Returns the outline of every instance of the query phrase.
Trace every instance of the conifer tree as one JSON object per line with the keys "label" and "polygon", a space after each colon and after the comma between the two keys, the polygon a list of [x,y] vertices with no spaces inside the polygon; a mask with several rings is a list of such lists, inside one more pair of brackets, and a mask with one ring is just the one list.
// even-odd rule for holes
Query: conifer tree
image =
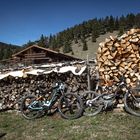
{"label": "conifer tree", "polygon": [[85,39],[83,42],[83,51],[84,51],[88,50],[87,43]]}
{"label": "conifer tree", "polygon": [[92,42],[96,42],[96,35],[94,31],[92,33]]}
{"label": "conifer tree", "polygon": [[74,51],[72,49],[71,54],[72,55],[74,55]]}
{"label": "conifer tree", "polygon": [[135,18],[135,22],[136,26],[135,24],[136,28],[140,28],[140,13],[136,15]]}
{"label": "conifer tree", "polygon": [[114,29],[114,20],[113,16],[110,16],[109,22],[109,26],[110,30],[108,30],[112,33]]}
{"label": "conifer tree", "polygon": [[126,17],[127,27],[128,29],[132,28],[135,24],[135,15],[131,13],[132,14],[128,14]]}
{"label": "conifer tree", "polygon": [[24,47],[28,47],[34,45],[35,43],[29,40],[27,43],[27,44],[24,45]]}
{"label": "conifer tree", "polygon": [[118,16],[115,20],[115,21],[114,27],[115,25],[114,29],[116,30],[119,30],[119,23]]}
{"label": "conifer tree", "polygon": [[72,51],[71,44],[69,41],[66,41],[63,47],[63,51],[64,53],[68,53]]}
{"label": "conifer tree", "polygon": [[45,40],[45,38],[43,34],[42,34],[38,43],[39,46],[42,47],[46,47]]}

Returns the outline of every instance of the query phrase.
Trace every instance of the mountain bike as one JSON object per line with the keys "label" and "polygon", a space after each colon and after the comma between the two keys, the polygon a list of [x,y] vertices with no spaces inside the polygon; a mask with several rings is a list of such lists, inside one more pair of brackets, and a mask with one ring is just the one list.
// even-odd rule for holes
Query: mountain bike
{"label": "mountain bike", "polygon": [[23,98],[20,109],[23,116],[27,119],[34,119],[40,117],[44,112],[48,112],[52,108],[54,104],[58,104],[57,107],[58,110],[61,116],[66,119],[75,119],[81,116],[81,115],[83,111],[83,103],[81,99],[78,95],[71,93],[66,93],[66,88],[64,83],[59,81],[60,82],[56,82],[54,86],[52,88],[50,92],[50,97],[45,97],[47,91],[41,88],[39,88],[40,93],[39,96],[31,95],[29,95]]}
{"label": "mountain bike", "polygon": [[[108,86],[102,87],[98,84],[100,80],[98,80],[96,89],[94,90],[96,91],[87,91],[83,94],[82,98],[84,103],[84,113],[82,113],[86,116],[92,116],[96,115],[102,111],[106,111],[108,109],[112,108],[112,109],[118,104],[119,100],[120,99],[124,99],[124,107],[126,111],[136,116],[140,117],[140,96],[139,92],[140,90],[139,88],[135,88],[135,90],[133,90],[127,86],[126,81],[125,83],[125,78],[121,78],[120,81],[120,83],[116,85]],[[116,87],[115,91],[113,91],[114,87],[114,86]],[[98,93],[99,92],[101,93]]]}

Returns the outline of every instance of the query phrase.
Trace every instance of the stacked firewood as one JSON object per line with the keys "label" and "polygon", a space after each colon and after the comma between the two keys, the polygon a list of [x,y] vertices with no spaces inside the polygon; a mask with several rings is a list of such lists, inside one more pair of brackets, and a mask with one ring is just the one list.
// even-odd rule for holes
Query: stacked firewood
{"label": "stacked firewood", "polygon": [[140,29],[131,29],[131,30],[126,32],[126,33],[119,37],[114,37],[110,36],[110,38],[104,40],[106,41],[99,44],[101,46],[98,48],[97,55],[97,66],[100,78],[105,80],[106,81],[112,80],[116,82],[116,83],[120,81],[120,77],[124,76],[126,79],[126,84],[127,82],[128,86],[135,87],[136,85],[137,80],[140,79],[140,36]]}
{"label": "stacked firewood", "polygon": [[44,74],[36,76],[34,75],[29,75],[26,77],[16,77],[9,76],[3,79],[1,79],[0,84],[0,111],[4,110],[13,109],[19,109],[20,104],[23,97],[30,94],[38,96],[36,95],[40,94],[38,87],[40,87],[46,90],[45,96],[48,97],[52,93],[48,92],[51,88],[52,88],[53,84],[59,80],[65,83],[67,88],[67,91],[70,92],[75,92],[76,94],[80,94],[82,91],[87,89],[87,82],[86,73],[81,74],[83,75],[77,76],[75,75],[70,72],[59,74],[61,73],[53,73],[45,75],[46,74]]}

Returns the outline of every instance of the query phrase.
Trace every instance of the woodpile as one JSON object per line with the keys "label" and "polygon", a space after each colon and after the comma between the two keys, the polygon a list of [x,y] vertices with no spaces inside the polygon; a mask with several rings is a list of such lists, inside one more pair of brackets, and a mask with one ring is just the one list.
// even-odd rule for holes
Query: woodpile
{"label": "woodpile", "polygon": [[120,81],[119,77],[124,76],[126,79],[126,83],[127,81],[128,86],[135,87],[138,79],[140,80],[140,37],[140,29],[131,29],[131,30],[126,32],[126,33],[119,37],[114,37],[110,36],[110,38],[104,40],[106,41],[99,44],[101,46],[98,48],[97,55],[97,67],[99,74],[99,76],[100,78],[105,80],[106,81],[112,80],[116,82],[116,83]]}
{"label": "woodpile", "polygon": [[[47,90],[46,91],[48,91],[57,80],[61,80],[62,81],[66,84],[68,92],[74,92],[78,94],[84,90],[88,89],[87,88],[87,77],[86,73],[81,74],[83,75],[77,76],[75,75],[70,72],[60,74],[56,73],[53,72],[53,73],[45,75],[39,75],[37,76],[33,75],[29,75],[25,78],[26,77],[16,77],[9,76],[3,79],[1,79],[0,84],[0,111],[11,109],[19,109],[19,106],[22,98],[26,95],[32,94],[33,95],[38,95],[39,93],[39,91],[37,89],[38,86],[42,86],[40,87]],[[50,94],[50,92],[47,92],[45,96],[48,97]]]}

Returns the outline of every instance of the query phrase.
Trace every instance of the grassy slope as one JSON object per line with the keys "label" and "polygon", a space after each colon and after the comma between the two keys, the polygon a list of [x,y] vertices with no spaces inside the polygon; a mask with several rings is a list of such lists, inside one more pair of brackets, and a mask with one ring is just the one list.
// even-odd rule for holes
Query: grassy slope
{"label": "grassy slope", "polygon": [[[86,59],[87,57],[87,53],[89,57],[89,59],[95,58],[96,53],[99,46],[100,41],[101,42],[104,42],[107,37],[108,39],[111,34],[111,36],[115,36],[119,33],[115,31],[112,33],[106,33],[105,35],[101,35],[99,36],[101,37],[97,38],[97,42],[93,43],[91,40],[91,37],[87,38],[87,40],[88,50],[86,51],[82,51],[83,46],[80,40],[77,44],[73,43],[72,44],[72,48],[74,52],[74,56],[79,58]],[[62,51],[62,47],[60,51],[61,53]],[[71,53],[68,53],[68,55],[71,55]]]}
{"label": "grassy slope", "polygon": [[59,140],[57,139],[64,140],[117,140],[138,140],[140,137],[140,119],[126,113],[113,113],[111,112],[100,114],[94,117],[86,117],[84,116],[76,120],[67,120],[63,119],[57,114],[56,114],[52,116],[46,116],[42,118],[36,120],[28,121],[30,120],[25,120],[20,114],[12,113],[5,112],[0,114],[0,132],[4,132],[8,133],[0,140]]}

